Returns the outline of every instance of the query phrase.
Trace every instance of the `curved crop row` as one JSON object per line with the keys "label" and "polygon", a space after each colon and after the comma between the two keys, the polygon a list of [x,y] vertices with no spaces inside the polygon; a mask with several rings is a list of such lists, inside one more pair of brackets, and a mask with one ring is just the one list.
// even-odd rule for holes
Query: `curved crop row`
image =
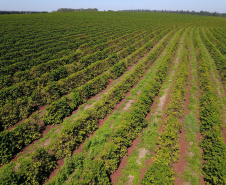
{"label": "curved crop row", "polygon": [[223,44],[225,44],[226,43],[226,39],[223,37],[222,36],[216,29],[210,28],[209,29],[209,30],[216,39]]}
{"label": "curved crop row", "polygon": [[[26,54],[30,51],[27,49],[17,51],[12,53],[8,53],[7,55],[3,56],[0,58],[3,63],[7,64],[6,68],[10,72],[13,68],[13,71],[17,70],[26,70],[26,65],[24,66],[25,62],[27,65],[29,61],[31,63],[30,59],[31,60],[36,61],[37,64],[37,60],[42,63],[46,61],[40,61],[40,59],[50,59],[48,60],[59,58],[56,56],[60,56],[62,55],[58,55],[63,51],[67,51],[65,50],[70,49],[76,50],[79,47],[83,45],[89,43],[91,47],[92,46],[101,42],[102,40],[102,36],[107,37],[113,36],[113,34],[120,32],[119,34],[121,34],[125,32],[128,32],[128,30],[121,31],[123,30],[116,28],[113,29],[109,31],[104,31],[100,28],[98,28],[99,32],[96,32],[92,34],[83,35],[79,34],[78,36],[71,35],[62,37],[65,39],[53,39],[56,41],[52,43],[51,42],[45,45],[42,40],[43,45],[37,45],[39,52],[34,50],[31,54]],[[62,50],[62,46],[67,48],[63,49]],[[15,67],[16,65],[18,69],[14,69]],[[3,70],[4,73],[0,75],[3,75],[6,73]],[[105,28],[104,30],[105,30],[110,28]],[[48,52],[51,51],[52,53]],[[19,65],[24,64],[21,66]],[[12,71],[11,73],[8,74],[12,74]],[[119,31],[116,30],[121,30]]]}
{"label": "curved crop row", "polygon": [[207,37],[215,46],[222,54],[222,55],[226,56],[226,48],[225,44],[224,44],[221,42],[219,41],[223,38],[221,37],[218,39],[216,39],[210,31],[209,29],[205,28],[204,27],[204,31]]}
{"label": "curved crop row", "polygon": [[201,126],[200,128],[203,139],[201,146],[203,150],[203,154],[202,158],[204,159],[203,169],[204,175],[204,180],[209,184],[224,184],[226,175],[225,165],[226,153],[226,146],[223,139],[221,130],[222,122],[218,104],[217,101],[217,96],[214,92],[211,83],[210,76],[210,66],[206,57],[204,53],[201,49],[201,40],[202,39],[198,38],[198,32],[195,38],[194,36],[194,42],[196,46],[196,53],[198,65],[198,71],[199,85],[201,89],[200,102],[200,116]]}
{"label": "curved crop row", "polygon": [[[150,110],[150,105],[152,104],[155,97],[158,93],[162,83],[166,77],[167,73],[172,61],[172,59],[176,52],[182,30],[180,30],[167,54],[164,58],[156,72],[155,78],[151,79],[144,89],[142,93],[138,96],[137,100],[131,108],[129,113],[119,125],[114,132],[111,138],[110,142],[105,145],[104,150],[100,152],[98,156],[94,159],[92,163],[84,169],[81,175],[72,183],[93,184],[101,184],[104,182],[109,185],[110,181],[110,175],[117,169],[121,159],[127,152],[127,147],[131,146],[132,142],[138,135],[142,128],[146,126],[144,120],[147,114]],[[152,58],[151,55],[144,61],[148,62]]]}
{"label": "curved crop row", "polygon": [[213,43],[211,43],[209,39],[208,39],[202,29],[200,33],[201,38],[207,49],[210,53],[212,58],[213,58],[216,64],[217,68],[220,72],[220,74],[224,85],[226,82],[226,57],[223,55],[221,53]]}
{"label": "curved crop row", "polygon": [[[125,48],[116,54],[111,55],[106,59],[92,64],[83,70],[75,73],[71,75],[64,79],[60,80],[57,82],[52,83],[44,88],[39,87],[36,83],[32,83],[29,89],[30,90],[34,88],[37,90],[32,93],[31,98],[26,97],[7,103],[5,106],[1,107],[1,113],[2,117],[1,120],[1,124],[7,127],[16,123],[23,117],[27,115],[32,112],[34,108],[33,105],[40,105],[47,104],[58,99],[63,95],[68,93],[75,88],[80,86],[84,84],[88,81],[99,75],[110,68],[115,64],[118,63],[119,59],[123,58],[139,48],[147,41],[142,40],[137,42],[133,45]],[[19,92],[14,89],[11,89],[13,94],[14,93],[17,97]],[[151,42],[144,47],[150,48],[153,46]],[[168,28],[162,33],[166,34],[170,29]],[[26,86],[26,91],[29,92],[28,89]],[[8,115],[12,115],[13,113],[14,117]]]}
{"label": "curved crop row", "polygon": [[[118,84],[104,96],[100,102],[99,102],[93,107],[87,110],[84,114],[77,118],[74,122],[69,125],[66,125],[63,129],[58,135],[57,140],[53,141],[51,149],[53,153],[52,158],[56,157],[58,159],[66,155],[70,155],[74,148],[79,146],[80,142],[87,138],[87,134],[92,133],[97,127],[98,122],[97,120],[105,117],[118,103],[132,87],[132,86],[138,82],[140,78],[144,73],[145,69],[153,63],[155,57],[157,59],[156,53],[153,53],[149,59],[144,62],[137,65],[129,75],[128,75]],[[24,179],[24,182],[29,183],[31,178],[35,182],[44,182],[46,178],[46,175],[42,175],[43,170],[50,167],[49,163],[43,164],[42,168],[36,167],[29,170],[29,165],[35,161],[31,160],[27,163],[28,168],[22,172],[26,175],[27,179]],[[19,180],[21,176],[21,169],[17,172],[13,169],[15,165],[14,163],[10,163],[2,168],[5,168],[1,172],[6,170],[10,171],[4,178],[5,182],[18,183],[18,181],[13,178],[9,178],[12,176],[16,176]],[[24,166],[27,162],[26,157],[19,160],[19,168]],[[37,180],[37,176],[31,177],[34,170],[41,174]],[[156,50],[157,53],[160,52],[157,48]],[[62,146],[62,140],[64,144]],[[34,156],[32,154],[28,156]],[[38,159],[41,160],[41,158]]]}
{"label": "curved crop row", "polygon": [[[96,40],[101,44],[96,44],[96,42],[92,41],[90,41],[94,43],[93,44],[89,42],[82,45],[74,52],[70,53],[70,54],[59,59],[56,59],[48,61],[48,62],[37,65],[28,70],[22,71],[16,73],[12,76],[10,75],[1,77],[0,80],[1,87],[8,87],[19,82],[24,81],[32,80],[39,77],[44,74],[51,71],[51,74],[47,75],[46,78],[50,80],[52,75],[52,80],[56,81],[57,74],[61,71],[62,71],[62,66],[65,70],[64,71],[65,75],[69,75],[69,73],[72,73],[75,69],[77,70],[81,70],[82,68],[78,65],[78,61],[82,62],[82,58],[86,56],[95,52],[99,52],[105,49],[110,46],[115,45],[119,40],[123,40],[123,38],[127,38],[127,39],[132,37],[139,33],[140,33],[140,31],[136,31],[136,32],[128,34],[125,35],[115,39],[107,41],[107,37],[103,34],[101,38]],[[112,38],[119,36],[117,32],[117,35],[112,35]],[[82,48],[86,48],[83,52]],[[87,43],[89,47],[85,46]],[[97,61],[99,59],[93,58]]]}
{"label": "curved crop row", "polygon": [[[116,64],[107,72],[100,76],[95,78],[77,89],[74,89],[72,93],[65,97],[53,103],[47,108],[48,112],[44,117],[43,121],[47,124],[56,124],[61,123],[64,117],[70,115],[72,111],[76,109],[79,105],[84,103],[92,96],[98,93],[105,88],[108,83],[109,83],[108,79],[117,77],[121,76],[123,72],[127,69],[127,65],[132,65],[132,62],[126,62],[128,59],[133,58],[133,64],[138,60],[137,56],[142,56],[165,34],[163,33],[152,39],[149,43],[150,45],[147,44],[146,46],[141,48],[138,50],[124,61],[122,61]],[[4,155],[0,155],[2,159],[2,164],[9,161],[21,148],[18,148],[18,143],[24,143],[23,138],[18,138],[17,135],[17,125],[16,128],[11,131],[6,131],[2,134],[0,134],[0,138],[4,138],[2,141],[2,145],[1,147],[2,151],[8,151]],[[5,137],[6,133],[13,138],[17,138],[16,140],[10,140],[10,138]],[[23,132],[26,133],[29,129],[29,127],[23,127]],[[168,36],[168,40],[169,39],[173,32]],[[16,146],[12,148],[9,147],[12,145]],[[163,46],[167,43],[166,40],[163,45]],[[37,135],[39,132],[37,128]],[[23,144],[24,147],[27,144]],[[32,141],[36,139],[35,137]]]}
{"label": "curved crop row", "polygon": [[[44,122],[47,124],[53,124],[60,123],[63,119],[63,118],[67,116],[79,105],[86,102],[90,97],[98,93],[102,89],[98,89],[98,85],[97,87],[91,83],[90,83],[77,89],[73,90],[74,91],[72,95],[69,95],[69,96],[52,103],[48,108],[47,106],[47,112],[45,116]],[[149,51],[151,47],[152,47],[159,41],[162,36],[164,36],[165,32],[163,32],[163,33],[150,40],[144,47],[142,47],[128,57],[124,60],[115,65],[111,70],[112,77],[110,76],[107,78],[114,78],[119,76],[124,72],[127,67],[133,65],[138,59],[139,58]],[[72,107],[70,107],[70,105],[74,98],[78,100],[77,101],[76,106]]]}

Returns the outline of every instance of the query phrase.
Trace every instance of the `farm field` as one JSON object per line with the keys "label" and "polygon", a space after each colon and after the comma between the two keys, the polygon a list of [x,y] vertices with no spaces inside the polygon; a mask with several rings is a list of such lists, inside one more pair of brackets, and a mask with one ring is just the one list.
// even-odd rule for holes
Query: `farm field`
{"label": "farm field", "polygon": [[49,185],[74,184],[111,184],[115,185],[134,184],[176,185],[183,184],[226,185],[226,36],[226,17],[216,17],[163,13],[123,12],[71,12],[22,15],[0,15],[0,162],[0,184],[45,184]]}

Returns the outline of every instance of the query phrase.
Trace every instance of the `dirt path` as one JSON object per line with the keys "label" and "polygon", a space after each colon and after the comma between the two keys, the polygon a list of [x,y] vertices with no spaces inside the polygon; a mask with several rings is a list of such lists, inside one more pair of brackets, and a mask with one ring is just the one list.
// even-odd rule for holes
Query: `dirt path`
{"label": "dirt path", "polygon": [[183,129],[184,125],[185,114],[186,116],[188,113],[188,106],[190,98],[191,80],[191,70],[190,61],[188,67],[189,68],[189,72],[188,83],[186,91],[184,107],[185,107],[184,114],[181,120],[182,124],[182,130],[180,134],[179,146],[180,150],[180,155],[178,163],[176,163],[173,165],[174,169],[175,170],[177,175],[175,175],[175,181],[174,185],[180,185],[184,183],[186,182],[182,179],[182,175],[181,173],[185,170],[187,165],[187,160],[186,162],[185,156],[187,155],[188,151],[188,147],[189,147],[187,142],[185,138],[186,131]]}
{"label": "dirt path", "polygon": [[[187,122],[182,124],[186,125],[184,126],[186,141],[188,144],[188,150],[186,156],[186,161],[187,165],[183,172],[181,173],[180,178],[178,176],[175,182],[178,184],[178,183],[191,184],[191,183],[193,179],[193,183],[205,184],[203,179],[201,167],[202,161],[202,150],[200,146],[199,145],[201,141],[201,134],[199,128],[200,128],[199,111],[199,102],[201,91],[199,87],[198,78],[198,71],[197,60],[194,46],[192,42],[193,32],[190,34],[189,55],[189,76],[190,80],[189,81],[190,87],[188,87],[190,93],[189,102],[187,106],[185,102],[185,115],[187,118]],[[191,121],[191,118],[196,119],[196,121],[194,120],[192,124],[188,122]],[[194,29],[193,27],[192,32]],[[186,100],[187,102],[187,97]]]}
{"label": "dirt path", "polygon": [[[124,156],[116,172],[111,175],[111,177],[113,184],[117,184],[117,183],[119,179],[122,175],[122,169],[124,169],[127,164],[127,158],[133,154],[135,150],[135,149],[139,151],[138,157],[136,161],[139,164],[141,164],[141,160],[148,154],[150,154],[150,152],[145,148],[138,148],[140,143],[140,139],[141,133],[138,138],[134,140],[134,142],[130,148],[129,146],[128,153],[126,156]],[[157,97],[155,97],[155,99],[152,105],[151,106],[151,110],[157,109],[154,114],[155,114],[156,115],[161,109],[164,105],[164,101],[166,100],[166,95],[163,95],[163,98],[161,98],[158,108],[156,108],[157,102],[159,98]],[[178,64],[178,60],[179,59],[175,60],[175,56],[172,61],[171,65],[168,71],[168,76],[171,69],[173,63]],[[128,184],[132,184],[133,182],[134,176],[130,175],[128,175]],[[145,119],[148,120],[153,114],[152,112],[149,112],[146,117]],[[143,172],[145,172],[146,168],[141,170],[141,174]],[[172,78],[170,75],[170,80],[172,83]],[[174,75],[175,70],[172,74],[171,72],[170,74]],[[149,160],[145,162],[151,162],[151,160]],[[159,129],[162,130],[163,128],[163,127]],[[160,54],[162,55],[162,54],[164,51]],[[166,91],[168,92],[168,88]],[[143,131],[145,130],[144,128]],[[147,165],[148,167],[148,164]]]}
{"label": "dirt path", "polygon": [[[157,116],[157,115],[162,114],[162,123],[160,126],[159,130],[159,134],[158,139],[160,138],[162,130],[163,130],[164,126],[164,124],[163,124],[166,119],[166,112],[165,114],[166,108],[167,106],[170,101],[170,95],[172,92],[172,91],[174,84],[175,73],[178,67],[180,60],[181,56],[178,56],[176,59],[174,55],[173,61],[175,64],[174,70],[173,68],[171,72],[171,68],[169,69],[168,74],[170,77],[168,82],[163,82],[168,84],[165,90],[164,89],[164,93],[159,99],[159,102],[156,109],[153,114],[154,116],[154,121],[158,121]],[[153,157],[145,161],[145,168],[144,166],[141,170],[140,183],[144,177],[149,165],[153,162],[154,157],[155,153],[153,149],[152,154]],[[158,149],[158,145],[157,144],[155,150]],[[179,49],[177,49],[177,54],[179,51]],[[163,89],[160,89],[160,93],[162,90]],[[147,116],[150,117],[150,115]],[[158,100],[158,97],[156,97],[157,98]]]}
{"label": "dirt path", "polygon": [[[111,180],[113,184],[114,185],[116,185],[119,179],[122,175],[122,169],[124,169],[127,164],[127,158],[131,155],[133,154],[134,150],[138,145],[140,143],[140,139],[141,133],[133,142],[131,146],[129,147],[127,151],[127,155],[122,158],[120,164],[118,168],[111,176]],[[139,156],[138,162],[148,153],[146,149],[144,148],[142,148],[139,153],[140,158]],[[164,52],[164,49],[159,56],[157,58],[153,64],[152,64],[150,69],[148,70],[146,70],[145,74],[150,70],[155,63]],[[132,176],[130,176],[130,182],[131,184],[134,177]],[[146,119],[150,117],[150,115],[149,113],[146,117]],[[152,106],[156,105],[156,102],[153,102]],[[138,92],[139,95],[142,92]],[[145,77],[143,75],[143,78],[141,80]]]}

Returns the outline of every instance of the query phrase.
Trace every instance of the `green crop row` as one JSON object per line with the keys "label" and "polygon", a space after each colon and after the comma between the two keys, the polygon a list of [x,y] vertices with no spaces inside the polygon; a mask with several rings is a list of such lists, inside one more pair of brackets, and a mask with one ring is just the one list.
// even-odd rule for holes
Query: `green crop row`
{"label": "green crop row", "polygon": [[[125,29],[123,30],[116,27],[116,28],[107,31],[103,31],[103,29],[98,28],[99,30],[100,31],[92,34],[86,35],[77,34],[79,36],[71,34],[67,35],[69,36],[65,35],[63,37],[56,40],[56,38],[53,39],[54,42],[51,42],[51,40],[46,39],[50,42],[45,44],[45,42],[41,41],[39,42],[44,43],[39,45],[37,41],[36,45],[31,49],[21,49],[17,44],[13,47],[18,49],[18,51],[15,51],[11,53],[8,53],[0,58],[1,59],[1,63],[5,66],[5,70],[3,70],[1,75],[10,74],[14,74],[9,70],[13,70],[13,72],[28,69],[24,63],[29,64],[31,60],[37,61],[42,63],[46,61],[42,61],[39,59],[54,59],[58,58],[58,52],[59,54],[63,51],[70,49],[75,50],[79,47],[79,49],[82,45],[90,43],[88,45],[92,46],[101,42],[102,42],[103,37],[107,37],[112,36],[112,38],[115,33],[121,32],[119,33],[122,34],[129,31]],[[6,73],[7,68],[10,73]],[[104,30],[106,30],[110,28],[105,28]],[[62,49],[63,46],[66,49]],[[29,68],[33,66],[28,66]],[[19,65],[24,64],[21,66]],[[128,30],[131,31],[133,30]],[[11,66],[8,65],[13,65]]]}
{"label": "green crop row", "polygon": [[218,42],[219,41],[223,44],[225,45],[226,41],[226,38],[222,36],[224,35],[218,30],[220,29],[213,28],[209,28],[210,31],[217,40],[218,38]]}
{"label": "green crop row", "polygon": [[[68,33],[66,36],[65,34],[62,38],[60,35],[51,37],[47,40],[47,38],[38,38],[33,40],[27,39],[21,42],[15,43],[14,47],[8,45],[0,46],[0,52],[1,56],[0,58],[2,61],[0,62],[0,66],[5,66],[13,64],[13,60],[10,59],[16,58],[24,54],[24,53],[29,54],[30,54],[33,52],[39,52],[37,51],[44,49],[41,47],[45,47],[49,45],[47,44],[51,44],[57,40],[54,39],[57,39],[59,41],[69,38],[71,36],[75,38],[79,37],[83,37],[86,35],[84,34],[80,34],[77,32],[73,32],[75,33]],[[10,60],[8,64],[7,65],[6,60],[4,60],[4,58],[8,60]],[[22,49],[25,49],[22,51],[18,51]],[[5,58],[7,56],[10,58]]]}
{"label": "green crop row", "polygon": [[[55,59],[58,52],[69,49],[69,50],[76,49],[82,44],[89,41],[89,40],[85,39],[86,38],[80,39],[71,39],[69,40],[73,43],[66,43],[62,41],[58,45],[51,47],[39,52],[34,54],[26,55],[18,59],[18,61],[17,62],[15,58],[12,64],[3,68],[1,68],[0,72],[1,76],[9,75],[13,75],[15,73],[19,71],[24,71],[32,68],[33,67],[49,60]],[[55,43],[51,44],[54,45],[54,44]]]}
{"label": "green crop row", "polygon": [[[29,41],[25,44],[21,43],[15,44],[14,49],[18,49],[17,51],[11,52],[7,51],[9,52],[7,54],[0,57],[1,61],[1,66],[4,65],[5,67],[14,63],[16,63],[22,61],[28,57],[32,56],[34,58],[39,57],[43,51],[50,48],[54,48],[60,44],[68,42],[68,44],[72,43],[76,41],[86,40],[87,42],[79,46],[79,48],[83,45],[88,43],[92,46],[98,43],[101,43],[104,37],[113,36],[112,34],[124,34],[124,31],[120,30],[117,28],[113,29],[115,30],[111,30],[105,31],[101,30],[99,31],[101,32],[90,35],[80,34],[74,33],[70,33],[61,37],[57,37],[50,39],[43,40],[37,41],[32,45],[29,45]],[[27,49],[22,49],[22,48],[26,48]],[[5,62],[8,61],[8,63]]]}
{"label": "green crop row", "polygon": [[213,36],[213,35],[210,31],[209,29],[205,28],[204,31],[207,37],[215,46],[222,54],[222,55],[226,56],[226,48],[225,44],[224,44],[220,41],[222,38],[223,37],[219,38],[219,40]]}
{"label": "green crop row", "polygon": [[50,154],[42,148],[38,148],[35,152],[28,156],[24,158],[18,163],[13,162],[8,164],[1,169],[0,174],[0,185],[25,184],[23,185],[39,184],[43,184],[50,174],[54,169],[57,165],[55,158]]}
{"label": "green crop row", "polygon": [[222,38],[225,39],[226,39],[225,32],[226,34],[226,30],[225,27],[216,27],[218,28],[214,27],[213,26],[214,32],[215,30],[218,34],[222,35]]}
{"label": "green crop row", "polygon": [[39,122],[39,118],[35,113],[31,118],[26,120],[22,123],[17,126],[13,129],[9,131],[7,129],[5,132],[1,132],[0,135],[0,165],[2,165],[10,161],[14,156],[17,153],[26,146],[28,146],[31,142],[40,138],[41,136],[42,129],[43,129]]}
{"label": "green crop row", "polygon": [[201,124],[200,128],[203,139],[201,145],[203,152],[202,158],[204,159],[203,169],[204,179],[207,184],[215,184],[213,185],[225,184],[226,171],[225,167],[226,157],[226,146],[222,134],[222,122],[218,104],[217,101],[217,96],[214,92],[211,81],[210,77],[211,75],[210,66],[208,62],[207,58],[205,54],[201,49],[201,40],[202,39],[198,38],[198,32],[194,38],[194,42],[196,43],[196,53],[198,65],[198,71],[199,85],[201,89],[200,102],[200,118]]}
{"label": "green crop row", "polygon": [[201,30],[200,35],[202,40],[205,45],[211,56],[214,60],[218,70],[219,70],[224,86],[226,82],[226,57],[223,55],[221,53],[217,48],[207,37],[203,31],[204,30]]}
{"label": "green crop row", "polygon": [[[122,76],[123,72],[127,70],[127,62],[123,60],[115,65],[107,72],[95,78],[84,85],[76,89],[74,89],[72,93],[65,97],[57,101],[52,103],[47,109],[48,113],[44,117],[43,121],[47,124],[57,124],[62,122],[63,118],[70,115],[72,111],[76,109],[80,105],[88,100],[92,96],[98,93],[105,88],[109,81],[108,79],[117,77]],[[3,155],[1,155],[4,160],[2,163],[6,163],[19,151],[25,146],[30,144],[20,146],[18,143],[23,143],[23,137],[19,139],[15,140],[10,140],[10,138],[7,139],[7,136],[15,137],[16,133],[17,125],[15,130],[9,131],[6,133],[11,133],[4,137],[6,138],[2,142],[1,151],[5,151],[9,150],[9,146],[12,145],[19,146],[21,148],[11,148],[7,156],[7,152]],[[141,56],[149,50],[165,33],[162,33],[154,38],[147,44],[143,47],[138,50],[138,51]],[[29,129],[29,125],[22,128],[25,135]],[[162,47],[166,45],[167,39],[161,48],[157,48],[158,52],[162,51]],[[158,53],[156,53],[152,58],[156,58]],[[168,40],[173,33],[173,32],[168,36]],[[133,61],[135,63],[138,59]],[[36,133],[39,133],[38,129]],[[36,139],[35,137],[32,141]],[[135,54],[137,55],[137,51]],[[152,46],[149,45],[152,44]]]}
{"label": "green crop row", "polygon": [[[32,84],[30,88],[27,88],[27,91],[33,89],[31,88],[36,88],[31,97],[24,97],[8,103],[4,106],[0,108],[1,110],[1,127],[8,127],[15,124],[17,122],[22,118],[25,117],[34,110],[34,105],[40,105],[47,104],[56,100],[60,98],[61,96],[70,92],[75,88],[80,86],[84,84],[88,81],[91,80],[102,73],[110,68],[115,64],[118,63],[119,59],[125,57],[138,49],[145,43],[142,39],[133,45],[126,48],[122,50],[117,54],[111,55],[106,59],[102,61],[99,61],[89,66],[83,70],[75,73],[66,78],[61,80],[57,82],[52,83],[44,88],[38,87],[36,83]],[[18,96],[16,89],[11,89],[15,96]],[[165,34],[171,30],[169,28],[165,30],[162,32]],[[147,47],[151,48],[153,46],[151,42]]]}
{"label": "green crop row", "polygon": [[[109,113],[110,113],[115,106],[125,95],[129,90],[140,78],[144,73],[145,69],[149,67],[155,60],[164,48],[167,42],[167,38],[165,43],[164,42],[151,53],[143,62],[137,65],[130,75],[126,76],[125,79],[108,92],[95,106],[89,109],[74,122],[64,128],[57,139],[54,143],[52,149],[56,154],[56,158],[60,158],[68,154],[69,155],[78,145],[82,141],[86,138],[88,134],[92,133],[97,127],[98,123],[98,119],[102,119]],[[172,35],[172,32],[169,36],[169,39]]]}
{"label": "green crop row", "polygon": [[[104,88],[106,84],[106,80],[112,78],[116,78],[122,75],[122,73],[126,70],[128,66],[132,65],[137,62],[140,57],[144,56],[144,54],[148,52],[160,39],[160,38],[166,34],[167,33],[163,32],[151,40],[145,45],[136,51],[124,60],[118,63],[114,66],[111,69],[109,74],[105,78],[105,80],[99,81],[99,85],[96,84],[92,82],[89,82],[83,86],[77,89],[73,90],[74,91],[71,96],[70,94],[69,96],[52,103],[48,108],[47,106],[47,112],[43,121],[47,124],[57,124],[62,122],[64,117],[69,116],[74,109],[79,105],[84,103],[92,96],[93,96],[98,93]],[[69,105],[74,105],[72,106]]]}
{"label": "green crop row", "polygon": [[[31,69],[23,71],[20,71],[16,73],[12,76],[10,75],[1,77],[0,82],[2,88],[10,86],[19,82],[31,80],[41,77],[43,74],[51,71],[53,73],[48,73],[50,74],[44,77],[52,81],[52,80],[56,81],[56,75],[60,73],[60,68],[64,67],[66,75],[68,75],[71,73],[76,69],[77,70],[81,70],[82,68],[82,64],[84,67],[84,63],[81,63],[81,66],[78,66],[79,63],[77,61],[83,62],[86,58],[82,59],[85,56],[91,54],[96,51],[97,54],[102,54],[97,53],[107,48],[116,44],[119,40],[123,41],[124,39],[123,38],[127,39],[132,37],[141,32],[137,31],[136,32],[124,35],[119,38],[112,40],[107,41],[107,37],[103,34],[100,40],[99,38],[96,42],[92,41],[90,41],[96,43],[97,41],[101,44],[99,44],[86,43],[80,46],[77,51],[73,52],[66,56],[61,57],[63,58],[51,60],[45,63],[40,64],[31,68]],[[87,49],[84,51],[80,50],[84,47]],[[96,60],[94,61],[98,60],[99,56],[93,59]],[[88,47],[83,45],[88,44],[89,44],[89,47]],[[113,39],[117,35],[112,35]],[[119,35],[119,33],[116,34]],[[59,78],[58,75],[57,78]]]}
{"label": "green crop row", "polygon": [[[127,148],[132,145],[133,140],[136,138],[141,131],[146,125],[145,118],[149,111],[150,111],[150,107],[159,91],[160,88],[167,75],[169,67],[171,66],[173,56],[175,55],[178,46],[179,40],[180,35],[181,36],[182,30],[180,30],[172,44],[168,52],[161,63],[156,73],[155,78],[151,79],[139,96],[133,106],[130,108],[130,112],[123,120],[116,129],[113,134],[109,142],[105,145],[104,150],[100,152],[98,156],[94,159],[92,164],[84,169],[82,175],[73,183],[90,184],[102,184],[104,181],[106,184],[110,184],[110,176],[118,167],[120,163],[121,158],[127,153]],[[152,62],[152,54],[143,61],[149,63],[150,66],[153,62]]]}
{"label": "green crop row", "polygon": [[162,133],[158,142],[158,148],[156,151],[153,164],[150,165],[147,172],[142,180],[142,184],[152,184],[159,185],[168,184],[166,185],[174,184],[174,178],[175,173],[172,167],[173,164],[179,160],[180,151],[179,146],[179,134],[181,130],[182,126],[180,119],[182,118],[184,111],[184,103],[187,86],[188,80],[188,64],[189,60],[188,47],[188,32],[185,37],[184,44],[185,49],[180,66],[180,68],[176,75],[176,80],[172,92],[170,96],[170,101],[167,106],[166,113],[167,116]]}
{"label": "green crop row", "polygon": [[[3,167],[0,172],[1,182],[0,184],[19,184],[23,183],[27,184],[31,183],[34,184],[43,183],[46,179],[50,172],[55,168],[56,162],[55,156],[57,159],[70,154],[74,148],[78,146],[85,138],[97,128],[98,121],[97,120],[105,117],[109,113],[113,110],[113,109],[118,103],[132,87],[132,86],[138,82],[140,78],[144,73],[147,66],[143,65],[145,64],[140,62],[130,74],[123,79],[123,81],[118,84],[104,96],[102,100],[96,104],[93,108],[89,109],[82,115],[69,125],[66,125],[63,129],[59,134],[59,137],[54,141],[51,148],[54,155],[50,155],[46,153],[44,149],[40,148],[33,153],[19,160],[17,164],[20,166],[16,168],[16,164],[12,162]],[[153,62],[151,58],[149,67]],[[4,172],[7,175],[3,176]],[[62,146],[64,149],[60,150]],[[61,145],[63,141],[64,145]],[[161,50],[156,50],[159,52]]]}
{"label": "green crop row", "polygon": [[[56,70],[52,70],[48,73],[45,73],[42,77],[38,78],[35,79],[31,81],[26,81],[30,79],[25,79],[25,80],[8,88],[2,89],[0,93],[2,96],[1,100],[5,99],[3,103],[2,101],[2,105],[8,100],[16,100],[16,99],[24,96],[28,96],[32,95],[32,93],[36,89],[29,84],[35,84],[39,87],[44,87],[54,81],[57,81],[71,75],[72,74],[87,67],[92,63],[94,63],[99,60],[103,60],[109,56],[107,55],[110,55],[118,51],[118,46],[122,43],[106,48],[102,51],[96,52],[90,55],[86,56],[82,58],[78,61],[78,65],[71,66],[71,64],[69,70],[63,66],[62,66]],[[122,42],[128,37],[124,37],[121,42],[125,45],[121,45],[121,48],[125,47],[129,44],[132,44],[132,42],[137,41],[135,38],[134,41],[131,37],[126,41],[128,42]],[[140,39],[138,36],[138,40],[139,40],[143,38],[142,34]],[[20,81],[20,76],[17,76],[18,80]],[[30,89],[26,91],[25,89]]]}
{"label": "green crop row", "polygon": [[[95,151],[95,148],[92,148],[91,156],[88,154],[88,156],[84,156],[83,152],[69,158],[65,159],[65,164],[57,174],[54,179],[51,180],[48,184],[54,185],[55,184],[86,184],[89,182],[80,181],[84,176],[86,180],[90,178],[90,183],[97,184],[109,184],[110,179],[109,174],[106,174],[106,170],[103,164],[98,163],[95,156],[103,153],[101,153],[98,145],[97,147],[97,151]],[[159,56],[157,55],[162,53],[162,48],[164,49],[168,42],[164,41],[157,46],[147,57],[143,61],[145,65],[149,65]],[[139,95],[141,100],[139,102],[145,103],[146,98],[141,98],[145,95],[151,94],[147,89],[149,90],[150,84],[141,89],[142,90],[140,95]],[[95,145],[96,141],[100,145],[99,141],[98,136],[103,140],[102,135],[94,136],[94,143],[90,142],[85,143],[89,146],[90,145]],[[162,63],[162,59],[158,64],[159,68],[152,69],[155,71],[153,76],[155,76],[160,68],[164,70]],[[152,81],[155,88],[155,82],[154,78],[148,78],[144,77],[147,79],[145,81],[148,85]],[[116,129],[123,127],[124,121],[118,123]],[[172,41],[169,48],[173,45],[175,39],[175,35]],[[114,134],[115,130],[110,134],[111,139]],[[73,172],[75,173],[68,180],[68,178]],[[143,110],[149,108],[146,106],[142,108]],[[108,138],[110,133],[105,133]],[[108,140],[106,137],[105,140],[105,144]],[[88,151],[84,152],[87,153],[91,153]],[[164,53],[163,59],[166,55]],[[126,113],[126,117],[129,117]],[[102,150],[103,151],[105,147],[105,145]],[[116,155],[113,152],[112,155]],[[98,181],[96,178],[94,177],[98,177]],[[150,103],[149,100],[146,102]],[[104,173],[106,175],[104,178]],[[156,80],[159,81],[159,78]],[[143,117],[143,115],[140,116]],[[107,125],[106,128],[107,130]]]}

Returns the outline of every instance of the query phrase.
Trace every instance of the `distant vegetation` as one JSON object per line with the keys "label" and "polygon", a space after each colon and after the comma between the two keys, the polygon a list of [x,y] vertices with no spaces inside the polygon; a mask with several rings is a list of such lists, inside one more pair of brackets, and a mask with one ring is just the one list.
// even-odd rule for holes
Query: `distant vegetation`
{"label": "distant vegetation", "polygon": [[[118,10],[118,12],[151,12],[168,13],[185,14],[195,15],[212,16],[217,16],[226,17],[226,13],[211,12],[205,11],[195,12],[197,11],[193,11],[175,10],[177,11],[169,10],[159,10],[141,9],[129,9],[127,10]],[[3,14],[30,14],[45,13],[49,13],[46,11],[0,11],[0,15]],[[69,8],[60,8],[55,11],[52,12],[66,12],[83,11],[98,11],[98,9],[96,8],[86,8],[88,9],[81,8],[77,9]],[[109,11],[115,11],[113,10],[106,10]]]}
{"label": "distant vegetation", "polygon": [[79,9],[65,8],[60,8],[56,11],[59,12],[67,12],[80,11],[98,11],[98,9],[96,8],[91,8],[85,9],[81,8]]}
{"label": "distant vegetation", "polygon": [[212,16],[221,16],[226,17],[226,13],[211,12],[205,11],[195,12],[197,11],[193,11],[175,10],[177,11],[169,10],[157,10],[141,9],[130,9],[132,10],[128,9],[130,10],[119,10],[117,11],[126,12],[154,12],[167,13],[171,13],[186,14],[197,15]]}
{"label": "distant vegetation", "polygon": [[30,14],[45,13],[49,13],[46,11],[0,11],[0,15],[3,14]]}

